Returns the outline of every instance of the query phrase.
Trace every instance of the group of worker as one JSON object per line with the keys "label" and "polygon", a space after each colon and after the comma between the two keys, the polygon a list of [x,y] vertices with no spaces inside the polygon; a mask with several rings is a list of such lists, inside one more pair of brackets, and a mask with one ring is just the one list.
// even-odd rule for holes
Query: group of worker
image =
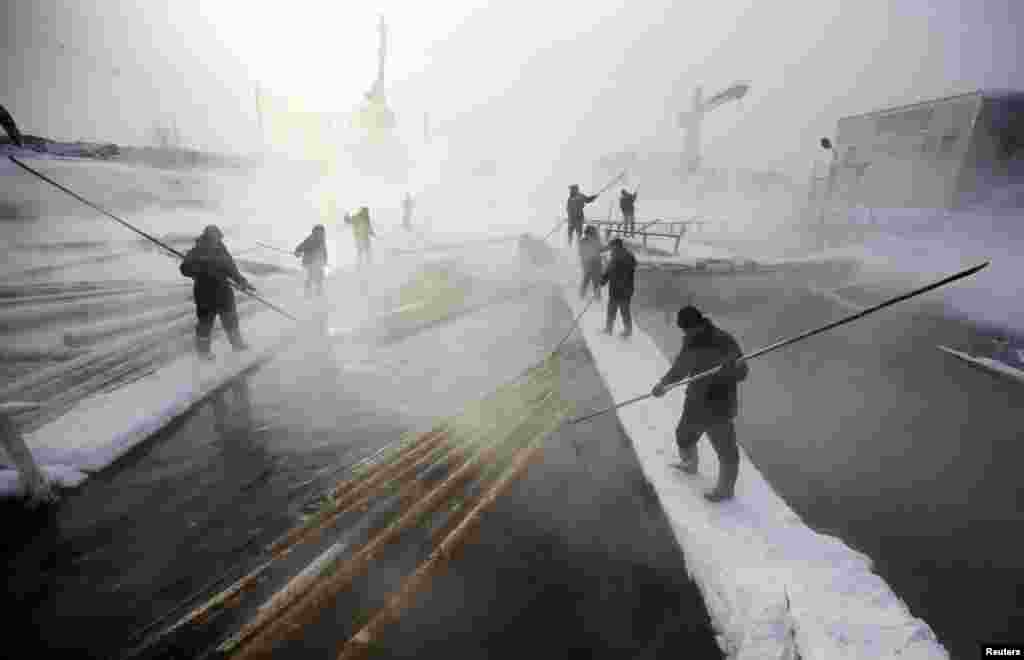
{"label": "group of worker", "polygon": [[[652,389],[651,396],[662,397],[671,385],[691,376],[722,365],[715,375],[687,385],[683,412],[674,434],[681,459],[675,466],[689,475],[698,471],[697,441],[706,433],[719,458],[720,467],[717,485],[704,496],[713,503],[733,498],[739,467],[739,454],[734,424],[738,406],[738,383],[747,378],[747,363],[736,361],[743,353],[734,337],[716,326],[695,307],[689,305],[679,310],[676,323],[684,335],[681,349],[669,370]],[[222,232],[213,225],[206,227],[181,264],[180,273],[193,279],[197,319],[195,348],[200,358],[211,361],[210,337],[215,318],[219,315],[231,345],[237,351],[249,348],[241,335],[231,283],[247,291],[253,290],[224,245]],[[579,295],[584,298],[589,288],[599,300],[602,286],[608,285],[608,304],[604,332],[611,336],[617,316],[622,315],[624,339],[632,336],[633,326],[630,305],[634,291],[637,260],[621,238],[614,238],[603,248],[596,228],[592,225],[583,230],[583,206],[597,198],[580,194],[577,186],[571,186],[568,211],[570,245],[574,231],[579,238],[578,249],[583,276]],[[316,225],[311,234],[296,247],[294,254],[302,259],[307,272],[306,296],[322,295],[327,255],[324,225]],[[357,213],[344,216],[356,239],[360,266],[370,262],[370,237],[375,236],[367,207],[361,207]],[[611,252],[607,267],[602,260],[603,252]],[[524,237],[519,247],[533,247]]]}
{"label": "group of worker", "polygon": [[[712,376],[687,385],[683,412],[675,432],[680,459],[674,466],[687,474],[696,474],[698,470],[697,442],[705,433],[718,456],[720,465],[717,483],[704,497],[711,502],[721,502],[734,497],[740,458],[734,423],[738,410],[738,384],[748,377],[748,368],[745,362],[736,360],[743,355],[739,345],[731,334],[719,328],[693,305],[681,307],[676,316],[676,325],[684,333],[682,347],[669,370],[651,390],[653,397],[662,397],[673,384],[721,365],[719,371]],[[611,336],[617,315],[621,314],[624,327],[622,337],[629,338],[633,332],[630,305],[634,290],[637,261],[621,238],[612,239],[606,247],[602,245],[597,228],[591,224],[584,229],[584,206],[598,197],[581,194],[578,186],[572,185],[567,204],[570,247],[575,233],[578,237],[578,250],[582,275],[579,294],[583,299],[591,289],[596,300],[601,300],[601,286],[608,284],[608,303],[604,332]],[[623,233],[630,236],[635,232],[634,219],[636,192],[621,191],[620,204],[624,220]],[[602,254],[611,251],[607,266],[603,263]]]}
{"label": "group of worker", "polygon": [[[195,345],[197,355],[204,360],[214,360],[211,348],[211,335],[215,320],[219,316],[232,348],[237,351],[246,350],[248,346],[241,334],[236,304],[232,285],[249,292],[255,290],[241,273],[223,241],[223,232],[215,225],[209,225],[203,231],[180,265],[180,273],[194,280],[193,293],[197,318]],[[322,296],[328,257],[324,224],[316,224],[312,231],[293,251],[294,256],[301,259],[306,274],[305,293],[307,298]],[[353,214],[345,213],[344,222],[351,227],[356,244],[358,265],[363,268],[372,262],[371,238],[375,237],[368,207],[363,206]],[[402,201],[403,213],[402,226],[410,231],[413,203],[411,195],[407,194]]]}
{"label": "group of worker", "polygon": [[[585,195],[581,193],[577,184],[569,186],[569,196],[566,203],[566,209],[568,220],[568,242],[571,247],[574,233],[577,239],[581,238],[585,221],[584,207],[596,200],[600,194],[590,195]],[[619,205],[623,220],[622,234],[626,236],[635,236],[635,207],[638,194],[636,189],[632,193],[622,188],[619,199]]]}

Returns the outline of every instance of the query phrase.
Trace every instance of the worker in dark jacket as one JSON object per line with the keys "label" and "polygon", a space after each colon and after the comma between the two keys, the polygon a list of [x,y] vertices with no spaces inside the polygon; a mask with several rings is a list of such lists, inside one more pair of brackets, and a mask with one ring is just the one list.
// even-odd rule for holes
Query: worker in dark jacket
{"label": "worker in dark jacket", "polygon": [[580,193],[578,185],[574,184],[569,187],[570,193],[566,203],[566,208],[568,220],[568,240],[570,247],[572,244],[574,231],[578,238],[581,237],[585,220],[584,215],[584,206],[596,200],[598,195],[587,196]]}
{"label": "worker in dark jacket", "polygon": [[370,238],[376,236],[372,226],[368,208],[364,206],[353,216],[345,215],[345,222],[352,226],[353,233],[357,246],[357,252],[358,264],[361,266],[370,264],[372,255],[371,250]]}
{"label": "worker in dark jacket", "polygon": [[206,227],[180,265],[180,273],[194,280],[193,292],[198,322],[196,328],[196,351],[201,358],[209,360],[215,359],[210,349],[213,324],[218,314],[234,351],[245,350],[249,346],[242,340],[233,290],[229,282],[233,281],[244,290],[252,290],[251,285],[239,271],[232,257],[223,243],[223,234],[217,226],[211,225]]}
{"label": "worker in dark jacket", "polygon": [[611,249],[611,258],[600,283],[609,285],[609,297],[606,326],[604,332],[611,336],[617,313],[621,312],[625,328],[622,337],[627,339],[632,333],[632,323],[630,303],[634,290],[634,281],[637,262],[635,256],[626,249],[621,238],[616,238],[609,242]]}
{"label": "worker in dark jacket", "polygon": [[597,228],[591,225],[586,227],[583,236],[578,242],[578,248],[583,276],[580,288],[580,299],[585,298],[589,285],[593,287],[594,296],[600,301],[601,295],[600,291],[603,265],[601,254],[609,248],[602,247]]}
{"label": "worker in dark jacket", "polygon": [[652,396],[662,397],[669,385],[720,365],[725,365],[717,374],[686,385],[684,409],[676,431],[676,437],[681,459],[678,467],[690,474],[696,474],[698,467],[697,443],[702,435],[706,433],[719,458],[720,467],[718,481],[714,489],[704,495],[709,501],[719,502],[733,497],[740,460],[734,424],[738,409],[738,383],[746,379],[749,370],[745,362],[736,362],[742,353],[737,341],[728,333],[717,327],[694,306],[686,306],[677,313],[677,325],[684,333],[683,345],[671,368],[652,390]]}
{"label": "worker in dark jacket", "polygon": [[323,225],[317,224],[313,229],[312,233],[298,245],[294,252],[296,257],[301,257],[307,276],[305,286],[305,294],[308,299],[311,295],[323,296],[323,289],[324,271],[327,264],[327,253],[325,237],[325,230]]}
{"label": "worker in dark jacket", "polygon": [[626,189],[622,189],[620,197],[620,209],[622,213],[624,225],[623,229],[625,235],[630,236],[635,235],[635,204],[638,192],[634,191],[631,195]]}

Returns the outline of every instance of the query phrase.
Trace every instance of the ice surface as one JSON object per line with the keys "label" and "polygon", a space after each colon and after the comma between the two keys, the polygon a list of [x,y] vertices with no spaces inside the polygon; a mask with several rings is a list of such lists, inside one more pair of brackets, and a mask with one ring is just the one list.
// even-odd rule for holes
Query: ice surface
{"label": "ice surface", "polygon": [[180,358],[152,374],[118,389],[86,398],[63,416],[25,436],[26,444],[40,464],[65,464],[83,472],[95,472],[105,467],[235,376],[267,359],[295,333],[295,324],[270,312],[260,312],[246,327],[247,338],[254,350],[234,354],[226,345],[214,346],[221,351],[216,362],[204,363],[189,355]]}
{"label": "ice surface", "polygon": [[[213,348],[219,359],[212,363],[200,362],[192,354],[181,357],[151,374],[112,391],[89,396],[59,418],[25,435],[25,441],[40,467],[65,466],[82,474],[101,470],[240,373],[268,359],[300,332],[312,330],[313,323],[303,329],[272,311],[258,311],[245,321],[244,333],[253,350],[240,353],[231,352],[222,334],[216,335]],[[296,298],[284,302],[279,296],[287,296],[284,287],[290,289],[293,296],[301,294],[301,286],[292,279],[268,278],[261,291],[302,318],[313,320],[316,304]],[[378,248],[385,249],[422,244],[423,236],[409,236],[404,234],[381,239]],[[344,324],[358,326],[363,312],[349,308]],[[102,324],[84,328],[104,330]],[[11,482],[16,488],[17,476],[15,472]],[[71,483],[75,480],[68,476],[63,483]],[[240,304],[247,306],[253,303],[243,300]],[[491,259],[484,262],[491,265],[497,262]],[[0,495],[14,493],[0,490]]]}
{"label": "ice surface", "polygon": [[[701,477],[687,477],[668,465],[677,459],[674,436],[685,388],[676,388],[660,399],[647,399],[616,411],[633,444],[646,477],[656,491],[686,558],[689,572],[702,591],[721,646],[730,658],[745,659],[930,658],[950,657],[925,622],[914,617],[883,580],[873,573],[870,558],[849,548],[839,539],[810,530],[772,489],[743,450],[735,500],[721,504],[708,504],[701,494],[717,477],[717,457],[705,437],[699,442],[703,465]],[[581,318],[580,329],[614,400],[621,401],[647,393],[671,365],[640,327],[629,340],[602,334],[605,308],[594,304]],[[584,308],[576,292],[577,269],[566,266],[563,281],[574,283],[562,291],[575,316]],[[575,261],[571,252],[564,253],[566,263]]]}

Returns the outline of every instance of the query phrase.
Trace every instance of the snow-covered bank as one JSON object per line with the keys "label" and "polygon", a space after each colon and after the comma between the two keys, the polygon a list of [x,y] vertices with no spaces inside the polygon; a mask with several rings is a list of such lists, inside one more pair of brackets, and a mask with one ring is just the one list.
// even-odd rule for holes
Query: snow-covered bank
{"label": "snow-covered bank", "polygon": [[[301,327],[271,311],[257,311],[243,323],[243,333],[255,350],[234,354],[227,346],[221,333],[216,333],[214,350],[220,357],[213,363],[199,362],[191,353],[179,357],[150,374],[107,392],[92,391],[63,415],[25,435],[25,442],[43,472],[57,476],[59,484],[71,486],[82,481],[61,477],[60,470],[67,468],[82,473],[96,472],[106,467],[230,380],[269,359],[288,342],[305,333],[325,332],[328,319],[319,317],[318,303],[300,299],[301,283],[291,282],[291,297],[283,291],[270,297],[307,322]],[[344,316],[337,319],[353,333],[376,317],[378,329],[392,326],[376,302],[355,292],[362,278],[349,277],[328,283],[329,300],[345,300]],[[384,302],[390,289],[397,287],[423,260],[410,258],[371,270],[375,293]],[[473,255],[478,262],[472,269],[476,281],[488,284],[489,269],[498,270],[513,257],[502,257],[490,246],[483,246]],[[0,496],[17,494],[17,474],[11,469],[9,474],[0,474]],[[466,310],[512,293],[503,289],[491,296],[477,295],[465,301]],[[157,333],[177,325],[185,332],[194,322],[187,316],[178,321],[157,323]],[[426,324],[443,321],[445,317],[438,309],[439,318],[419,319]],[[408,305],[399,310],[408,316],[417,305]],[[243,298],[239,307],[256,306],[252,301]],[[397,325],[407,325],[417,319],[404,317]],[[402,332],[414,332],[418,326],[414,323]],[[506,245],[496,250],[505,253],[512,253]],[[465,313],[465,308],[451,310],[451,314]],[[385,246],[392,246],[395,241],[385,241]],[[453,253],[462,252],[456,247],[451,247]]]}
{"label": "snow-covered bank", "polygon": [[[720,645],[730,658],[758,659],[911,658],[949,658],[927,623],[915,617],[882,579],[872,572],[872,559],[849,548],[839,539],[810,530],[770,486],[743,450],[735,501],[711,505],[701,495],[717,476],[717,460],[706,438],[701,439],[702,477],[685,477],[668,465],[675,459],[674,430],[682,405],[683,388],[677,388],[661,399],[649,399],[617,410],[618,417],[631,440],[646,477],[654,488],[685,554],[691,576],[699,585],[719,636]],[[629,341],[601,334],[605,309],[596,303],[583,315],[579,327],[614,400],[623,400],[647,393],[670,365],[640,327]],[[576,315],[585,306],[572,286],[563,289],[564,299]],[[576,281],[575,268],[566,267],[565,281]]]}
{"label": "snow-covered bank", "polygon": [[[88,397],[64,415],[25,436],[25,442],[43,471],[64,486],[75,486],[83,480],[79,475],[98,471],[109,465],[225,383],[268,359],[296,334],[295,323],[270,312],[256,315],[246,329],[247,338],[255,349],[241,353],[233,353],[223,344],[218,361],[208,363],[200,361],[193,355],[185,355],[152,374],[118,389]],[[17,475],[14,470],[0,471],[0,496],[16,495]]]}

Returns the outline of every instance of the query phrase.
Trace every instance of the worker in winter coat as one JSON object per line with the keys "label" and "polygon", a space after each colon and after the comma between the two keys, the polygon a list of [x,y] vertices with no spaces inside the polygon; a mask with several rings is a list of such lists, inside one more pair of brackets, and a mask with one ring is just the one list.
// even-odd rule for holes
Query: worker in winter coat
{"label": "worker in winter coat", "polygon": [[635,256],[626,249],[621,238],[616,238],[609,242],[611,249],[611,258],[601,280],[603,286],[606,282],[609,286],[609,299],[607,311],[607,319],[604,332],[611,336],[617,313],[621,312],[625,328],[622,337],[629,338],[632,333],[632,322],[630,304],[634,289],[635,272],[637,264]]}
{"label": "worker in winter coat", "polygon": [[372,226],[368,208],[364,206],[353,216],[345,215],[345,222],[352,226],[353,233],[357,246],[357,252],[358,264],[361,266],[370,264],[372,256],[371,249],[370,238],[376,236]]}
{"label": "worker in winter coat", "polygon": [[215,357],[211,352],[211,333],[215,319],[218,315],[234,350],[244,350],[249,347],[242,339],[231,281],[247,291],[253,289],[245,277],[241,275],[232,257],[223,243],[223,234],[217,226],[211,225],[206,227],[180,265],[180,273],[194,280],[193,294],[196,307],[197,320],[195,345],[198,354],[202,359],[211,360]]}
{"label": "worker in winter coat", "polygon": [[631,236],[635,235],[635,204],[638,192],[634,191],[631,195],[626,189],[622,189],[620,197],[620,209],[623,215],[624,231],[624,235]]}
{"label": "worker in winter coat", "polygon": [[324,273],[327,263],[327,253],[324,226],[319,224],[313,227],[312,233],[298,245],[294,252],[296,257],[301,257],[307,276],[305,286],[305,294],[308,299],[313,295],[321,296],[323,292]]}
{"label": "worker in winter coat", "polygon": [[609,248],[603,248],[596,227],[587,225],[582,238],[578,242],[578,248],[583,276],[580,288],[580,295],[581,299],[585,297],[588,287],[592,285],[595,297],[600,301],[601,295],[600,291],[603,265],[601,254]]}
{"label": "worker in winter coat", "polygon": [[652,396],[663,396],[668,385],[724,364],[721,371],[714,375],[687,385],[683,412],[676,430],[676,438],[681,460],[677,467],[690,474],[696,474],[698,467],[697,443],[702,435],[706,433],[719,458],[720,464],[718,482],[713,490],[704,495],[709,501],[717,502],[733,498],[740,460],[734,424],[738,409],[738,383],[746,379],[749,370],[745,362],[736,362],[742,353],[738,343],[733,336],[716,326],[695,307],[687,305],[678,312],[677,325],[684,333],[683,345],[671,368],[652,390]]}
{"label": "worker in winter coat", "polygon": [[587,196],[580,193],[578,185],[575,184],[569,187],[570,193],[566,204],[566,208],[568,220],[568,241],[570,246],[572,246],[574,232],[579,239],[581,237],[585,220],[584,215],[584,206],[596,200],[598,195]]}
{"label": "worker in winter coat", "polygon": [[402,208],[403,212],[402,219],[402,226],[408,231],[412,230],[411,222],[414,206],[414,202],[412,196],[407,193],[402,201]]}

